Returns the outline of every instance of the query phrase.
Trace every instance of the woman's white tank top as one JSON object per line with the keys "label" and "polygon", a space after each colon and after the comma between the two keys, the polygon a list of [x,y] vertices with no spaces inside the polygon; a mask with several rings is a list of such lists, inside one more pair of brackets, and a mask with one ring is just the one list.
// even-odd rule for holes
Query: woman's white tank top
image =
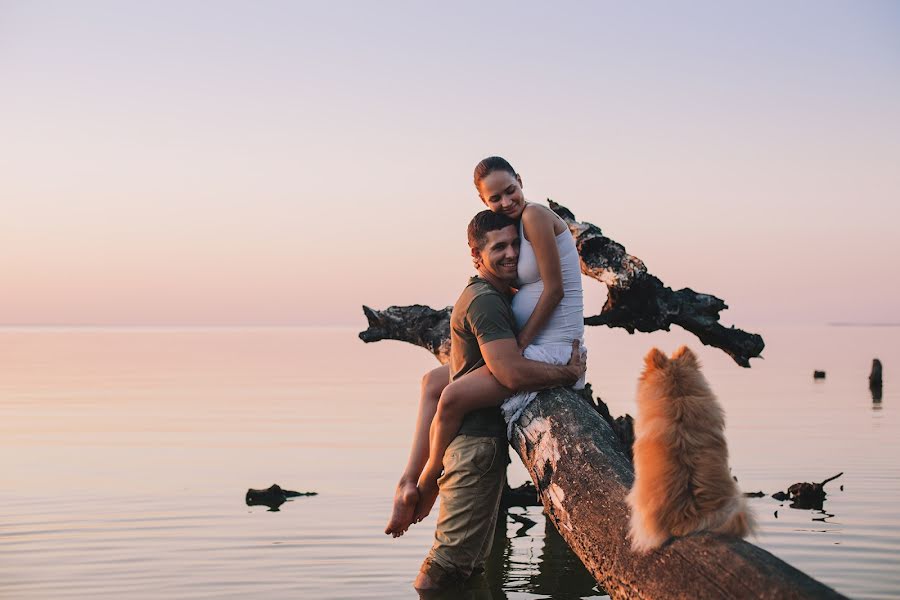
{"label": "woman's white tank top", "polygon": [[[564,297],[551,315],[550,319],[531,344],[549,344],[564,343],[570,345],[574,339],[583,340],[584,329],[583,306],[583,295],[581,278],[580,259],[573,237],[567,228],[555,238],[560,258]],[[521,219],[519,223],[520,253],[518,261],[518,277],[519,289],[512,299],[512,308],[519,330],[523,327],[532,313],[544,288],[540,275],[533,247],[525,237]]]}

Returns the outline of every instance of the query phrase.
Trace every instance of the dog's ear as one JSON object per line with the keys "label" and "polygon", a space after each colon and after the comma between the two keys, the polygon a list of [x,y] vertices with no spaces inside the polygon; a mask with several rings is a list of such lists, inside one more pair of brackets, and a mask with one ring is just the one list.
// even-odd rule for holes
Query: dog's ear
{"label": "dog's ear", "polygon": [[695,354],[686,346],[682,346],[676,350],[672,357],[673,361],[677,361],[682,364],[697,367],[699,366],[699,362]]}
{"label": "dog's ear", "polygon": [[644,358],[647,369],[662,369],[668,364],[669,360],[665,354],[658,349],[653,347]]}

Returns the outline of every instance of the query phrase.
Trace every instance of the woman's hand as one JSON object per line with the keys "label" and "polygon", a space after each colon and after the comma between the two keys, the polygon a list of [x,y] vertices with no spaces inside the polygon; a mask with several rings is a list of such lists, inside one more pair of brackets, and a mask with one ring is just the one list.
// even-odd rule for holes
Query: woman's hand
{"label": "woman's hand", "polygon": [[586,372],[586,362],[583,358],[579,340],[573,340],[572,353],[569,361],[566,365],[571,369],[572,375],[572,381],[570,385],[574,385]]}

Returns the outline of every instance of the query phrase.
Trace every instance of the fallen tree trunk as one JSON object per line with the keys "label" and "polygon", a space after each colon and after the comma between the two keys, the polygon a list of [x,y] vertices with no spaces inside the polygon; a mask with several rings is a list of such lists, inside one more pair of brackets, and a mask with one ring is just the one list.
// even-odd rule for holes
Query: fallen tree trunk
{"label": "fallen tree trunk", "polygon": [[[627,538],[629,512],[624,499],[634,480],[633,467],[624,447],[596,407],[570,390],[560,388],[540,393],[515,424],[512,443],[537,486],[547,516],[590,572],[613,598],[705,598],[714,599],[773,598],[803,599],[838,598],[844,597],[760,548],[745,541],[704,533],[677,539],[644,556],[632,552]],[[443,363],[447,361],[449,345],[449,308],[439,312],[422,305],[376,311],[364,308],[370,327],[359,335],[366,342],[393,338],[425,347]]]}
{"label": "fallen tree trunk", "polygon": [[569,390],[560,388],[539,393],[515,425],[512,444],[530,473],[539,491],[547,516],[601,586],[614,598],[676,598],[743,599],[747,598],[810,599],[839,598],[843,596],[762,549],[743,540],[706,533],[675,539],[655,551],[643,556],[632,552],[628,540],[628,509],[625,498],[634,480],[633,467],[608,423],[583,399]]}
{"label": "fallen tree trunk", "polygon": [[[625,497],[634,480],[633,467],[626,450],[596,408],[570,390],[560,389],[541,392],[515,424],[512,442],[536,485],[548,517],[594,577],[615,598],[817,598],[840,598],[844,597],[760,548],[745,541],[704,533],[674,540],[646,556],[632,552],[627,538],[628,512]],[[603,325],[647,332],[666,330],[674,323],[695,334],[704,343],[724,350],[741,366],[750,367],[749,359],[760,356],[765,344],[760,336],[718,324],[719,313],[728,306],[719,298],[686,288],[674,291],[648,272],[642,260],[626,253],[622,245],[602,235],[600,229],[589,223],[579,223],[568,209],[550,201],[550,207],[568,223],[581,257],[582,272],[606,285],[610,294],[601,314],[584,320],[587,325]],[[448,363],[450,306],[439,311],[422,305],[394,306],[380,312],[363,306],[370,327],[358,335],[365,342],[393,339],[416,344],[429,350],[441,363]]]}

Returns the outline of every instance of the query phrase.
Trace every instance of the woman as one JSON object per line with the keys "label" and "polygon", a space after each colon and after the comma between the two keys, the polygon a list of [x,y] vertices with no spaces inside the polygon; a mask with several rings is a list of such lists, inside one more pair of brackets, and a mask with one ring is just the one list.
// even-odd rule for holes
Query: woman
{"label": "woman", "polygon": [[[475,167],[474,182],[482,200],[491,211],[504,214],[518,222],[521,244],[518,266],[519,288],[512,301],[512,307],[519,331],[517,341],[526,358],[559,364],[568,362],[572,349],[572,341],[583,339],[583,304],[579,255],[565,223],[548,208],[527,202],[524,197],[522,179],[507,161],[499,157],[488,157]],[[535,392],[521,392],[513,395],[497,381],[485,366],[450,383],[448,366],[442,366],[424,376],[416,432],[408,463],[397,489],[392,517],[385,531],[395,537],[402,534],[411,523],[421,520],[430,512],[438,493],[437,481],[441,473],[444,452],[457,433],[465,414],[473,410],[501,405],[510,429]]]}

